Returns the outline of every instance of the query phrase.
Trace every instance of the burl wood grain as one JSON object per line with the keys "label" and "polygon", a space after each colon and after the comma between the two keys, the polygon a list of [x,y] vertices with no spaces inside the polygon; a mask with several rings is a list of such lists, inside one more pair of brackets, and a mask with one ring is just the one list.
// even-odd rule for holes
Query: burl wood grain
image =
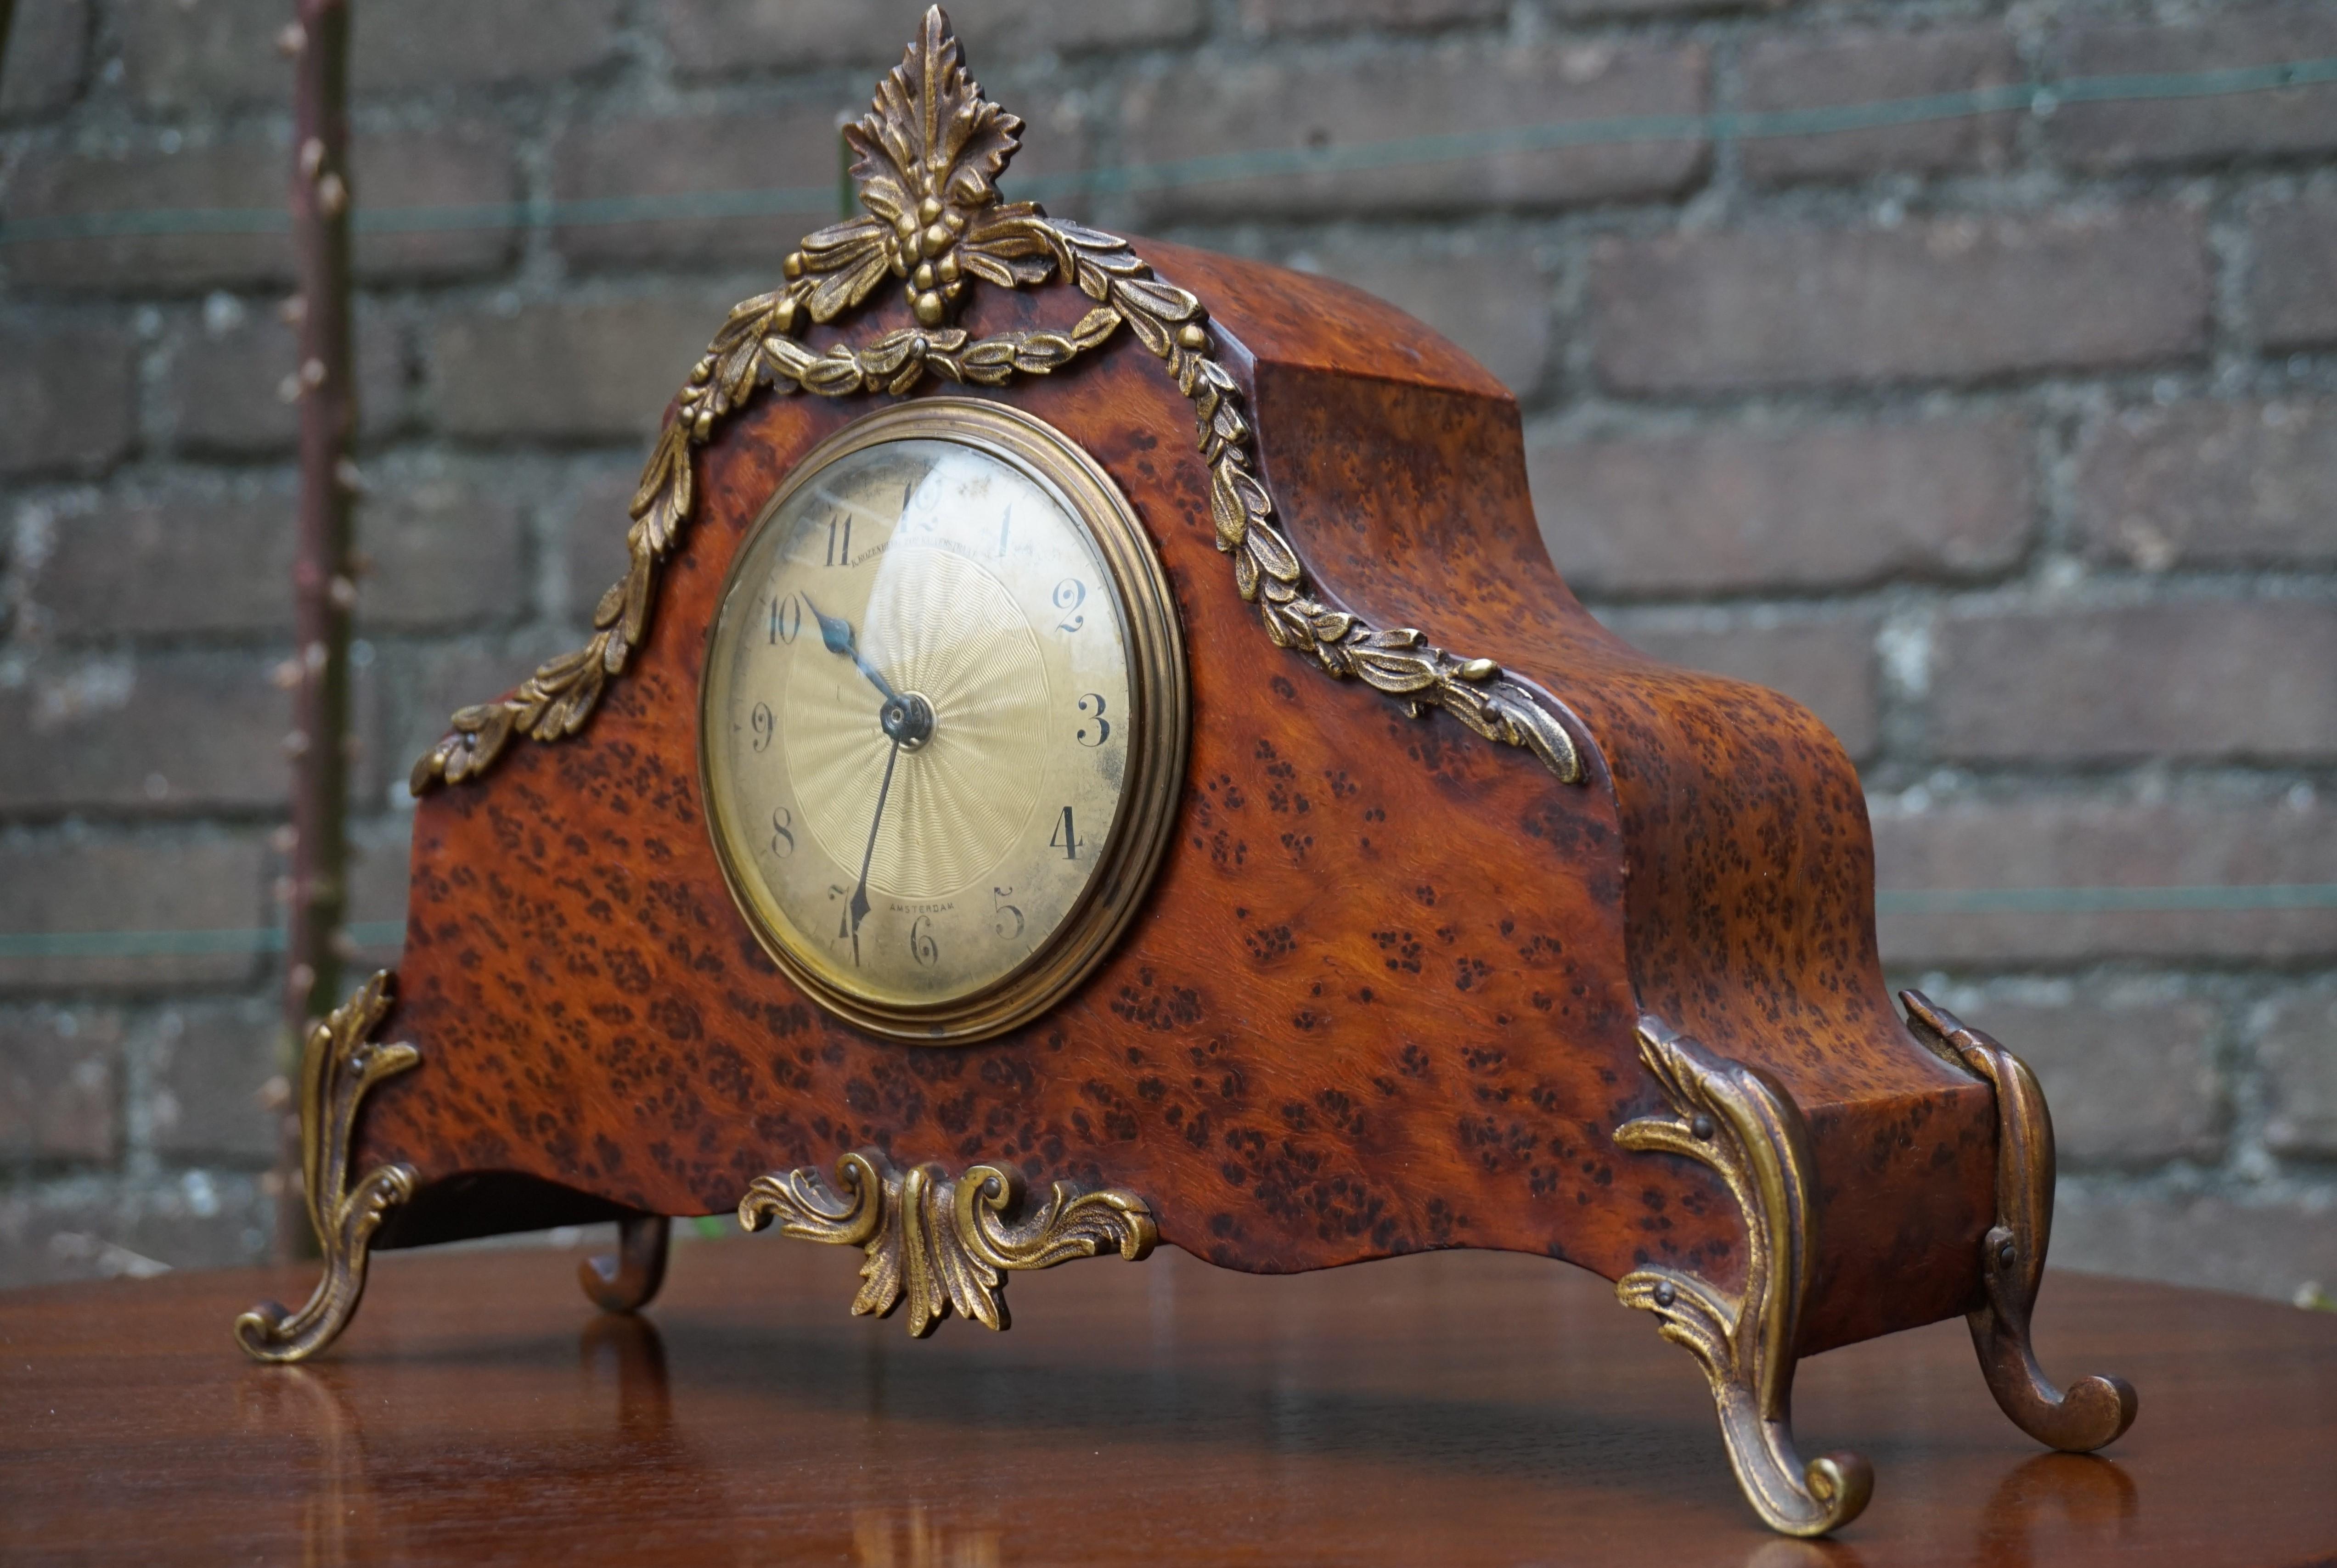
{"label": "burl wood grain", "polygon": [[[1665,1107],[1632,1040],[1640,1010],[1772,1073],[1809,1115],[1819,1177],[1820,1270],[1802,1340],[1810,1351],[1959,1312],[1976,1297],[1975,1249],[1993,1213],[1991,1096],[1916,1047],[1890,1009],[1874,950],[1870,837],[1855,773],[1815,719],[1775,693],[1652,664],[1583,613],[1547,560],[1528,501],[1515,404],[1480,367],[1392,308],[1335,285],[1159,244],[1139,248],[1208,305],[1226,360],[1252,391],[1262,466],[1291,539],[1326,597],[1540,684],[1584,742],[1588,784],[1561,785],[1526,752],[1481,741],[1442,716],[1423,720],[1268,643],[1215,541],[1188,404],[1133,339],[999,394],[1082,443],[1127,492],[1160,550],[1187,630],[1194,733],[1178,832],[1147,904],[1111,959],[1044,1021],[974,1047],[917,1047],[861,1036],[800,998],[734,911],[708,836],[696,768],[697,687],[723,571],[773,488],[808,446],[884,400],[765,396],[705,450],[699,514],[662,576],[651,633],[583,735],[551,746],[518,742],[484,782],[438,791],[419,806],[396,1035],[421,1047],[423,1067],[382,1087],[364,1120],[359,1159],[407,1161],[429,1181],[514,1172],[644,1211],[726,1212],[754,1176],[875,1144],[899,1163],[1013,1161],[1036,1183],[1064,1176],[1130,1189],[1151,1203],[1164,1239],[1230,1268],[1284,1272],[1451,1245],[1538,1251],[1614,1277],[1651,1261],[1736,1281],[1743,1228],[1724,1187],[1700,1166],[1617,1148],[1613,1128]],[[965,324],[978,331],[1070,320],[1083,300],[983,289]],[[890,305],[851,326],[856,338],[899,323]],[[429,1239],[440,1223],[410,1223],[389,1242]]]}

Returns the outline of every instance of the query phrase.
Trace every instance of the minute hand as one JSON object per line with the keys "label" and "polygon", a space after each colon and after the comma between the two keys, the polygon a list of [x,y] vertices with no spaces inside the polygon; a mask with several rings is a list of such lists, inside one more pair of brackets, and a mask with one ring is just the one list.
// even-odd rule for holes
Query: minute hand
{"label": "minute hand", "polygon": [[884,676],[856,648],[854,629],[848,620],[820,612],[806,593],[804,598],[820,625],[824,646],[832,653],[849,657],[888,701],[898,703],[902,699]]}
{"label": "minute hand", "polygon": [[889,792],[889,786],[902,746],[901,740],[895,738],[890,751],[874,813],[858,881],[849,904],[848,911],[855,966],[860,964],[858,933],[862,922],[871,907],[866,890],[873,854]]}

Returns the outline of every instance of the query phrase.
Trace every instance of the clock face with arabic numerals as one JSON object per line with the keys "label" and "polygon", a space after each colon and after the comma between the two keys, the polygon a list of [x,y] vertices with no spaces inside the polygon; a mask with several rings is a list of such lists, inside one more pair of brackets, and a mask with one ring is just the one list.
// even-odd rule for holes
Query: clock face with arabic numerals
{"label": "clock face with arabic numerals", "polygon": [[1181,642],[1163,573],[1141,523],[1102,469],[1052,427],[998,404],[936,397],[869,414],[805,456],[774,495],[733,559],[712,632],[701,689],[701,773],[713,836],[733,896],[774,959],[816,1000],[862,1028],[928,1043],[986,1038],[1044,1012],[1101,960],[1134,911],[1166,842],[1183,768],[1188,702]]}

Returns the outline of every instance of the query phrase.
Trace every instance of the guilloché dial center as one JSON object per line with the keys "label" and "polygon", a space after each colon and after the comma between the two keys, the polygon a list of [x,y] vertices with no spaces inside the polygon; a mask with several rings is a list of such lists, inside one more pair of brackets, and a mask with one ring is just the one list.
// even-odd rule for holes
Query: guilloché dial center
{"label": "guilloch\u00e9 dial center", "polygon": [[[816,998],[860,1024],[913,1038],[980,1037],[1030,1009],[1037,990],[1060,991],[1100,954],[1089,908],[1125,859],[1130,781],[1144,784],[1139,851],[1157,854],[1164,745],[1181,753],[1181,704],[1158,690],[1168,606],[1148,542],[1101,471],[1042,424],[992,405],[934,400],[875,414],[803,462],[734,559],[709,651],[702,710],[706,790],[731,889],[774,956]],[[1130,580],[1151,613],[1130,615]]]}

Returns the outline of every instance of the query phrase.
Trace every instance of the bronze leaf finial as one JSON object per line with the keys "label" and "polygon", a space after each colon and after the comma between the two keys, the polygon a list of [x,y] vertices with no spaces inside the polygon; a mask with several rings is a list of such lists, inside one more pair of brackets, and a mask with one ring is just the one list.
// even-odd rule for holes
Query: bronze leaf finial
{"label": "bronze leaf finial", "polygon": [[1012,288],[1043,281],[1054,265],[1048,246],[1031,226],[1045,215],[1035,203],[1000,203],[996,181],[1019,147],[1022,121],[986,97],[964,68],[963,51],[944,11],[931,6],[902,60],[878,83],[870,112],[843,130],[856,158],[850,171],[869,215],[809,235],[786,265],[795,294],[816,321],[826,322],[858,304],[885,273],[906,280],[914,317],[925,327],[940,326],[963,296],[969,274]]}

